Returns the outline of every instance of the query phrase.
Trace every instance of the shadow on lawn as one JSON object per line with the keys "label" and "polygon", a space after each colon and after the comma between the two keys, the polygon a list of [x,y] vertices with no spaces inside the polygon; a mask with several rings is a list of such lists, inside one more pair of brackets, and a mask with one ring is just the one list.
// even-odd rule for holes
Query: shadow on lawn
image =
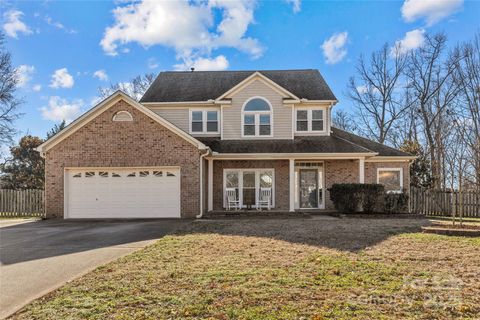
{"label": "shadow on lawn", "polygon": [[248,218],[236,220],[234,219],[222,220],[199,221],[190,225],[185,230],[181,229],[183,234],[202,233],[214,233],[224,235],[228,235],[269,238],[290,242],[345,251],[356,252],[375,245],[395,235],[406,233],[422,232],[422,226],[427,226],[431,223],[425,219],[361,219],[357,218],[333,219],[311,218],[285,219],[261,219]]}

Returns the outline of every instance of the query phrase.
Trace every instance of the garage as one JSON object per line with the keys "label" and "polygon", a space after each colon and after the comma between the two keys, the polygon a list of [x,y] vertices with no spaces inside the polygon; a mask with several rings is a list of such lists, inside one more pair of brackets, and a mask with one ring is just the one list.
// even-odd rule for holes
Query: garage
{"label": "garage", "polygon": [[155,168],[75,168],[65,170],[65,218],[71,219],[94,218],[180,218],[180,169],[176,167],[157,167]]}

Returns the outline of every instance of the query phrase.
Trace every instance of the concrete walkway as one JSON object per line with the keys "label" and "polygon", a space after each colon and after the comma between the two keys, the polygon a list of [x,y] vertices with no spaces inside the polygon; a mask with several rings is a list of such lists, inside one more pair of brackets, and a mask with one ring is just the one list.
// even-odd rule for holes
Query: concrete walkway
{"label": "concrete walkway", "polygon": [[110,221],[50,221],[18,221],[18,223],[0,223],[0,318],[4,318],[18,310],[29,302],[45,294],[71,280],[101,265],[144,247],[172,231],[186,221],[176,220]]}

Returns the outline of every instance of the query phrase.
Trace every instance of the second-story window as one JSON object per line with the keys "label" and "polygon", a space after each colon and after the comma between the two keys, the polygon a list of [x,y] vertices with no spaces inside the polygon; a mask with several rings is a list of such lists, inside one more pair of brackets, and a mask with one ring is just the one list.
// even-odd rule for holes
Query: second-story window
{"label": "second-story window", "polygon": [[296,132],[325,132],[325,109],[297,109],[295,115],[296,113]]}
{"label": "second-story window", "polygon": [[272,136],[272,109],[270,103],[266,100],[262,98],[252,98],[244,105],[242,115],[242,135],[246,137],[267,136]]}
{"label": "second-story window", "polygon": [[219,113],[218,110],[190,110],[191,114],[190,116],[191,120],[191,124],[190,129],[191,133],[198,133],[196,134],[205,133],[219,133],[219,125],[218,121],[219,117]]}

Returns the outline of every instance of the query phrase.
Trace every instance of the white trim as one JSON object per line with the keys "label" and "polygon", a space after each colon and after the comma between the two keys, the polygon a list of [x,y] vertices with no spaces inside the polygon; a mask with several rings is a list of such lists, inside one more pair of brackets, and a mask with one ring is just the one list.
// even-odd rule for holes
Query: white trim
{"label": "white trim", "polygon": [[[241,137],[246,139],[251,138],[266,138],[273,137],[273,130],[274,126],[273,121],[273,107],[269,100],[261,96],[253,96],[248,99],[243,103],[241,111]],[[270,110],[268,111],[244,111],[245,107],[252,99],[260,99],[266,102],[269,106]],[[253,115],[254,117],[255,135],[244,135],[244,119],[246,115]],[[260,135],[260,115],[270,115],[270,135]]]}
{"label": "white trim", "polygon": [[[220,126],[221,128],[220,115],[220,110],[217,108],[213,108],[209,107],[211,108],[203,108],[199,109],[195,108],[189,108],[189,133],[193,135],[216,135],[220,134],[221,131]],[[192,113],[195,112],[202,112],[202,132],[198,131],[193,132],[192,129]],[[207,131],[207,129],[208,117],[207,119],[208,112],[211,112],[214,111],[217,113],[217,131]]]}
{"label": "white trim", "polygon": [[213,209],[213,159],[209,158],[207,159],[208,163],[208,207],[207,211],[212,211]]}
{"label": "white trim", "polygon": [[[133,121],[133,117],[130,112],[129,112],[125,110],[121,110],[121,111],[116,112],[112,118],[112,121],[117,122],[131,122]],[[120,119],[119,116],[121,115],[125,115],[129,118],[127,119]]]}
{"label": "white trim", "polygon": [[[327,116],[327,112],[328,108],[326,107],[320,107],[316,106],[318,107],[296,107],[294,111],[294,125],[293,129],[295,134],[298,135],[302,135],[323,134],[327,133],[327,121],[328,123]],[[312,127],[312,123],[313,119],[312,118],[313,110],[321,110],[322,112],[323,128],[322,130],[313,130]],[[305,131],[298,131],[297,128],[297,112],[300,111],[307,111],[307,130]]]}
{"label": "white trim", "polygon": [[401,193],[403,189],[403,168],[393,168],[384,167],[380,168],[377,168],[377,180],[376,178],[377,184],[380,184],[379,179],[379,175],[380,171],[398,171],[400,174],[400,190],[392,190],[389,192],[396,193]]}
{"label": "white trim", "polygon": [[365,184],[365,160],[363,159],[359,159],[359,183],[363,184],[364,182]]}
{"label": "white trim", "polygon": [[289,211],[294,213],[295,209],[295,190],[296,192],[295,183],[295,159],[290,158],[292,159],[289,159]]}
{"label": "white trim", "polygon": [[267,85],[280,94],[284,96],[288,96],[297,100],[301,100],[292,93],[262,74],[258,71],[256,71],[235,86],[230,89],[215,100],[216,101],[222,100],[223,98],[228,97],[233,95],[237,92],[241,90],[252,82],[258,79],[262,80]]}
{"label": "white trim", "polygon": [[[300,169],[310,169],[317,170],[317,189],[321,188],[322,196],[322,201],[319,205],[317,208],[300,208],[300,197],[298,198],[298,202],[295,207],[300,210],[323,209],[325,209],[326,200],[325,198],[326,192],[325,161],[312,161],[319,163],[315,166],[302,166],[300,161],[299,165],[294,165],[295,171],[295,195],[300,194]],[[316,193],[318,198],[317,200],[318,202],[320,198],[320,194]],[[304,162],[310,162],[309,160]],[[317,165],[321,163],[321,166]]]}
{"label": "white trim", "polygon": [[90,121],[112,106],[119,101],[123,100],[138,110],[159,123],[160,124],[200,149],[208,149],[205,145],[198,140],[161,117],[149,109],[139,103],[121,91],[118,90],[107,98],[105,99],[78,118],[54,136],[36,148],[36,151],[43,153],[47,151],[81,128]]}
{"label": "white trim", "polygon": [[347,153],[343,154],[339,153],[275,153],[270,154],[266,153],[241,153],[235,154],[221,153],[217,153],[213,152],[211,158],[217,159],[228,160],[239,160],[256,159],[260,160],[281,159],[289,159],[293,157],[297,159],[311,159],[326,160],[349,159],[359,159],[365,157],[370,157],[375,155],[377,153]]}
{"label": "white trim", "polygon": [[276,191],[275,184],[275,168],[223,168],[223,185],[222,194],[223,204],[223,208],[226,208],[226,199],[225,195],[226,185],[226,172],[236,172],[238,176],[239,199],[241,207],[243,207],[243,172],[255,172],[255,208],[258,202],[258,192],[260,187],[259,172],[271,171],[272,175],[272,208],[275,208],[275,195]]}
{"label": "white trim", "polygon": [[364,160],[367,162],[405,162],[414,160],[418,157],[416,156],[377,156]]}

